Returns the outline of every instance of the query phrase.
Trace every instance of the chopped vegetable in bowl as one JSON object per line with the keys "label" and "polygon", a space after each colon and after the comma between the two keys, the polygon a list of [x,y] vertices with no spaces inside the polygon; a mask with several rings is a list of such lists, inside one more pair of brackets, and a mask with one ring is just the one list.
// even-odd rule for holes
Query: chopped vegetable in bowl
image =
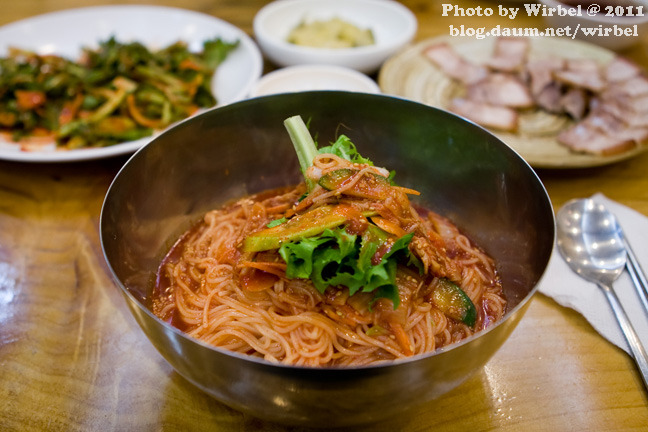
{"label": "chopped vegetable in bowl", "polygon": [[8,133],[15,142],[32,137],[50,137],[56,141],[57,149],[74,149],[88,147],[104,147],[145,137],[191,115],[199,109],[214,106],[217,102],[210,90],[210,81],[217,67],[238,44],[226,42],[218,38],[205,41],[201,52],[193,54],[181,40],[155,52],[138,42],[122,43],[112,37],[101,42],[96,50],[85,48],[80,60],[74,61],[55,55],[40,55],[33,52],[15,48],[10,49],[8,57],[0,58],[0,131]]}

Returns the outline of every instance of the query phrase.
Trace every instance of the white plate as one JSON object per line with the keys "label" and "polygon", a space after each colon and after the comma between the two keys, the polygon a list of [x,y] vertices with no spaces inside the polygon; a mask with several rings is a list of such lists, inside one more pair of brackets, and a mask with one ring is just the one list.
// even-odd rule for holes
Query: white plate
{"label": "white plate", "polygon": [[[252,39],[234,25],[209,15],[177,8],[129,5],[125,6],[104,6],[73,9],[36,16],[0,27],[0,56],[7,56],[9,47],[13,46],[35,51],[39,54],[55,54],[77,60],[83,47],[96,48],[99,42],[113,36],[120,42],[138,41],[151,49],[159,49],[180,40],[186,42],[192,51],[202,50],[202,43],[206,40],[219,37],[228,42],[239,41],[239,45],[218,68],[212,82],[212,91],[217,99],[219,107],[245,98],[261,74],[263,65],[261,53]],[[60,162],[95,159],[131,153],[150,141],[151,137],[105,147],[62,151],[57,151],[52,147],[42,151],[30,152],[21,151],[17,145],[0,137],[0,159],[29,162]]]}
{"label": "white plate", "polygon": [[[423,54],[426,48],[436,43],[443,42],[449,43],[460,55],[477,63],[484,63],[491,55],[496,38],[478,39],[467,37],[439,36],[420,41],[389,59],[380,70],[378,81],[382,93],[402,97],[447,110],[452,99],[464,93],[464,88],[445,74]],[[516,132],[490,131],[515,150],[533,167],[557,169],[580,168],[606,165],[630,158],[648,150],[648,140],[631,150],[610,156],[574,152],[558,142],[557,137],[559,133],[574,124],[567,116],[553,115],[538,109],[528,111],[520,116],[520,129]],[[555,57],[591,59],[605,65],[615,57],[614,52],[586,42],[564,38],[539,37],[530,39],[529,59]]]}
{"label": "white plate", "polygon": [[366,75],[353,69],[330,65],[298,65],[279,69],[263,76],[254,86],[250,96],[254,97],[280,93],[295,92],[314,90],[336,90],[353,92],[380,93],[377,83]]}

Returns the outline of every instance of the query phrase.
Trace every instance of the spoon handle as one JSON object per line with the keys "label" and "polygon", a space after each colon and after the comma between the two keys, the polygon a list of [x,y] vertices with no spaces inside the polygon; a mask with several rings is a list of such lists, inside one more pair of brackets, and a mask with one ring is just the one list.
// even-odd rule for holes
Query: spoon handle
{"label": "spoon handle", "polygon": [[639,296],[644,306],[645,311],[648,315],[648,282],[646,281],[646,277],[638,261],[634,252],[626,238],[623,238],[627,253],[628,260],[627,265],[627,269]]}
{"label": "spoon handle", "polygon": [[648,388],[648,356],[637,335],[628,317],[620,303],[612,287],[600,283],[599,286],[604,292],[616,318],[628,343],[643,380],[647,390]]}

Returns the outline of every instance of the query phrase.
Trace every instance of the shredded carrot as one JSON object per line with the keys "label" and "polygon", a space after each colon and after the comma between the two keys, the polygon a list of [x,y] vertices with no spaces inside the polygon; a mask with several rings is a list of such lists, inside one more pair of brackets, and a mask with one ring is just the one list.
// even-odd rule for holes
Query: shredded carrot
{"label": "shredded carrot", "polygon": [[196,113],[200,108],[200,107],[194,104],[188,104],[185,109],[185,113],[186,112],[188,116],[190,116]]}
{"label": "shredded carrot", "polygon": [[271,262],[263,262],[245,261],[239,264],[243,267],[247,267],[263,271],[274,275],[280,277],[285,277],[285,273],[287,266],[285,263]]}
{"label": "shredded carrot", "polygon": [[164,127],[164,126],[160,120],[147,117],[140,111],[136,104],[134,95],[131,93],[126,98],[128,109],[130,114],[136,122],[142,126],[154,129],[160,129]]}
{"label": "shredded carrot", "polygon": [[14,93],[16,98],[17,104],[19,109],[24,110],[31,110],[42,105],[46,102],[46,98],[45,93],[41,91],[19,90],[15,90]]}
{"label": "shredded carrot", "polygon": [[294,210],[296,213],[302,210],[307,208],[311,205],[313,204],[312,194],[309,194],[308,196],[301,201],[295,206]]}
{"label": "shredded carrot", "polygon": [[411,346],[410,341],[406,333],[401,324],[393,322],[388,323],[395,337],[397,342],[398,342],[402,349],[403,354],[407,356],[414,355]]}
{"label": "shredded carrot", "polygon": [[204,82],[203,75],[196,75],[191,81],[185,82],[184,83],[185,90],[186,90],[189,95],[193,98],[201,84]]}
{"label": "shredded carrot", "polygon": [[43,127],[35,127],[32,131],[32,137],[38,139],[36,138],[44,137],[50,139],[51,139],[53,135],[51,131]]}
{"label": "shredded carrot", "polygon": [[329,305],[325,305],[322,310],[334,321],[343,323],[352,328],[354,328],[358,324],[357,319],[358,314],[353,308],[347,305],[337,305],[335,308]]}
{"label": "shredded carrot", "polygon": [[59,125],[64,125],[70,123],[76,116],[80,108],[83,101],[83,95],[79,92],[74,99],[65,102],[59,115],[58,122],[59,120]]}
{"label": "shredded carrot", "polygon": [[251,292],[258,292],[263,291],[272,287],[278,279],[277,275],[272,274],[252,268],[244,268],[241,272],[240,279],[241,285],[247,290]]}
{"label": "shredded carrot", "polygon": [[281,204],[271,207],[266,208],[267,215],[268,214],[273,214],[282,213],[286,211],[289,207],[289,206],[289,203]]}
{"label": "shredded carrot", "polygon": [[393,186],[394,188],[403,192],[410,195],[420,195],[420,192],[416,190],[404,187],[398,186]]}
{"label": "shredded carrot", "polygon": [[295,215],[295,211],[293,209],[289,209],[285,211],[284,217],[288,219],[294,216]]}
{"label": "shredded carrot", "polygon": [[0,112],[0,126],[9,127],[13,126],[16,122],[17,121],[17,117],[14,113],[8,112]]}
{"label": "shredded carrot", "polygon": [[374,216],[371,219],[379,228],[400,238],[407,233],[397,224],[391,221],[381,217]]}
{"label": "shredded carrot", "polygon": [[179,69],[187,70],[191,70],[202,71],[203,67],[192,59],[188,58],[187,58],[183,60],[182,60],[179,65],[178,64]]}

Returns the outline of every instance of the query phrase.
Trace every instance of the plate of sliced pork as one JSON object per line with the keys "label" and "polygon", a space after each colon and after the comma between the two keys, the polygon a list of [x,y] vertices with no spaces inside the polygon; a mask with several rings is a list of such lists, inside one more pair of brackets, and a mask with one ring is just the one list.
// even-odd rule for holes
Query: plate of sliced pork
{"label": "plate of sliced pork", "polygon": [[488,129],[519,153],[531,165],[538,168],[570,168],[599,166],[630,158],[648,149],[648,75],[634,62],[606,49],[581,41],[559,38],[502,37],[482,39],[450,37],[441,36],[419,42],[386,61],[380,71],[378,81],[383,93],[407,98],[453,112]]}

